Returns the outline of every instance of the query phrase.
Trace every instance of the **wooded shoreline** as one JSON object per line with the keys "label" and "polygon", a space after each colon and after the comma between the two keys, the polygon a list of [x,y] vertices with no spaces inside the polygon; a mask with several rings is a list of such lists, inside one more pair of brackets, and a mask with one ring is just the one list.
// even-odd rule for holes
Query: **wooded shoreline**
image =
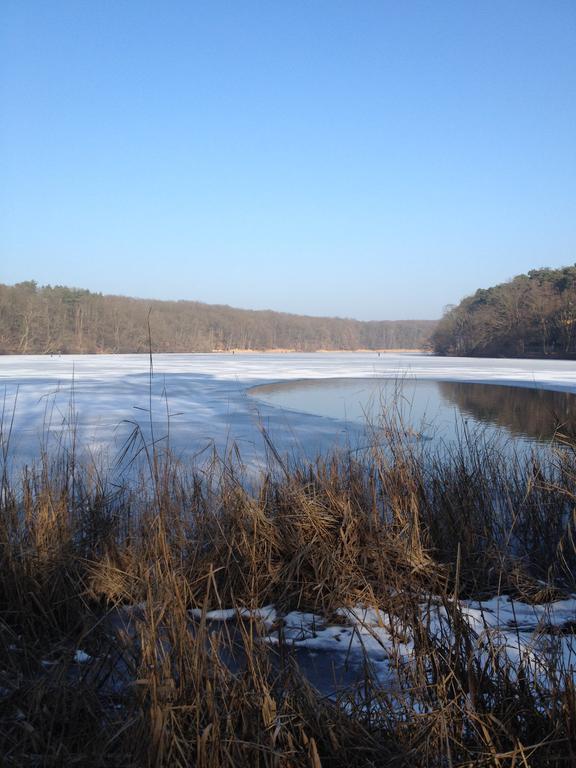
{"label": "wooded shoreline", "polygon": [[244,350],[259,352],[271,350],[292,350],[300,352],[402,349],[419,349],[425,346],[436,324],[429,320],[361,321],[350,319],[303,316],[264,310],[246,310],[191,301],[162,301],[103,295],[85,290],[58,286],[39,286],[32,280],[12,286],[0,285],[0,354],[111,353],[169,352],[180,353]]}

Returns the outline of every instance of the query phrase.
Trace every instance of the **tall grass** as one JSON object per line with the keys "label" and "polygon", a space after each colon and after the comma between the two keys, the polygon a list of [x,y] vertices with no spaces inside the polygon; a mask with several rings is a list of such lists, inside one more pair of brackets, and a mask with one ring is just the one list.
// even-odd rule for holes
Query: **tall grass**
{"label": "tall grass", "polygon": [[[272,465],[257,482],[243,483],[239,468],[213,462],[210,468],[183,467],[150,453],[150,475],[118,487],[80,463],[70,451],[23,473],[17,482],[3,474],[0,514],[0,754],[6,766],[311,766],[361,766],[568,765],[576,761],[576,699],[573,674],[551,656],[544,674],[536,677],[525,660],[509,661],[488,639],[481,659],[473,652],[477,639],[462,615],[459,599],[507,594],[529,602],[543,602],[576,592],[574,531],[576,452],[569,447],[547,454],[509,453],[464,434],[458,445],[442,453],[428,453],[397,423],[388,423],[380,437],[381,448],[320,458],[314,464],[286,466],[279,475]],[[261,641],[266,631],[254,609],[273,604],[280,616],[291,610],[311,611],[331,621],[343,607],[372,606],[393,619],[392,634],[414,639],[414,657],[408,666],[397,656],[394,685],[379,685],[366,658],[363,684],[328,697],[316,691],[304,676],[278,622],[280,643],[273,647]],[[449,631],[434,635],[428,619],[432,602],[443,609]],[[213,623],[209,610],[235,608],[236,621]]]}

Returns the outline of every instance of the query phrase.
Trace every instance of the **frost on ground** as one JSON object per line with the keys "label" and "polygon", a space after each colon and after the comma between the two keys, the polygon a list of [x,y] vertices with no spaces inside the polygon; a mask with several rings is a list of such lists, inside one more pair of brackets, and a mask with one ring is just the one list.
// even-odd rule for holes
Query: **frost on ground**
{"label": "frost on ground", "polygon": [[254,354],[238,355],[222,354],[154,355],[151,376],[149,355],[9,356],[0,357],[0,395],[3,399],[3,442],[10,431],[9,457],[14,467],[37,460],[41,448],[71,450],[73,435],[75,450],[80,446],[87,455],[112,465],[136,427],[149,445],[153,438],[158,448],[168,447],[177,459],[203,458],[214,450],[222,457],[236,445],[246,465],[262,463],[267,449],[261,430],[266,430],[280,454],[313,456],[337,445],[352,445],[361,438],[358,426],[308,414],[289,412],[262,404],[247,395],[247,389],[253,385],[308,378],[397,378],[410,377],[443,380],[498,383],[576,391],[576,369],[572,361],[481,360],[408,354],[344,353],[300,354]]}

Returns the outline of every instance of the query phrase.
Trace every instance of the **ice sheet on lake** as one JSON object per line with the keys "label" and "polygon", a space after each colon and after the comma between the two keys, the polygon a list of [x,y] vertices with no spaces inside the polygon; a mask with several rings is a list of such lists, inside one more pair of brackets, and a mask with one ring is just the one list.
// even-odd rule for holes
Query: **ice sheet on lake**
{"label": "ice sheet on lake", "polygon": [[78,444],[96,456],[102,451],[110,462],[117,456],[136,425],[149,442],[153,434],[160,447],[168,444],[176,456],[185,459],[214,450],[222,454],[236,444],[245,462],[260,462],[266,450],[261,428],[267,429],[277,450],[283,454],[314,455],[334,445],[353,444],[360,439],[358,426],[311,415],[288,412],[259,403],[245,393],[251,385],[309,378],[409,377],[472,382],[490,382],[576,391],[576,367],[572,361],[503,360],[448,358],[414,354],[338,353],[298,354],[220,354],[171,354],[153,355],[153,374],[151,378],[148,355],[5,356],[0,358],[0,397],[4,397],[4,440],[7,434],[13,408],[14,414],[10,453],[12,462],[19,464],[37,459],[41,445],[48,447],[60,439],[65,449],[70,446],[70,425],[75,425]]}

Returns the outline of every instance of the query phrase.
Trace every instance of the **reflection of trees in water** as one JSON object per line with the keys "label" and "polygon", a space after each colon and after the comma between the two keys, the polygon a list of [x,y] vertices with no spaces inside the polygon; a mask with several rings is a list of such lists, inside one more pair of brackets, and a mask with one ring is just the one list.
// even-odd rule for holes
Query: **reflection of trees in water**
{"label": "reflection of trees in water", "polygon": [[571,393],[509,386],[451,382],[438,382],[440,391],[445,400],[458,407],[464,416],[468,415],[481,422],[490,423],[507,428],[514,434],[539,439],[550,439],[556,431],[573,436],[576,430],[576,395]]}

